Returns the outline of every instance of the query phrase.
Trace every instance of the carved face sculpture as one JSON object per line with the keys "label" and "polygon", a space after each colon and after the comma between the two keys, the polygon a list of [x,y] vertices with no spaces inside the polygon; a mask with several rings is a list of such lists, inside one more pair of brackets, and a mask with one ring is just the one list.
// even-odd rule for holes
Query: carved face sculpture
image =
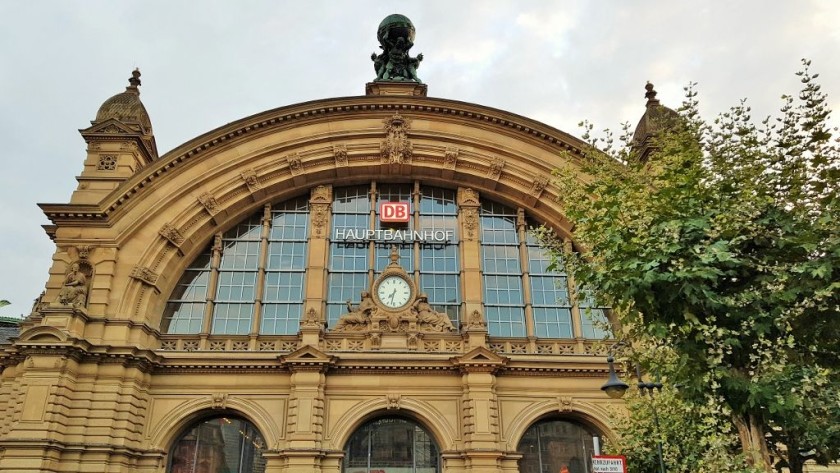
{"label": "carved face sculpture", "polygon": [[394,309],[405,306],[409,301],[411,293],[411,289],[407,281],[401,277],[397,276],[389,276],[382,280],[378,286],[376,294],[380,302],[387,307]]}

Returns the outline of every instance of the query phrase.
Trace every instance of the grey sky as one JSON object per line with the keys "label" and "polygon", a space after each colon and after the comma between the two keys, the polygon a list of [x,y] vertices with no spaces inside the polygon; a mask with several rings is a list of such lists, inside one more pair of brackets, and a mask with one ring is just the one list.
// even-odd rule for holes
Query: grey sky
{"label": "grey sky", "polygon": [[14,304],[0,309],[1,316],[25,315],[44,286],[54,246],[39,226],[48,222],[35,202],[68,202],[86,153],[78,129],[88,127],[102,101],[123,90],[133,67],[142,69],[142,99],[150,113],[160,154],[204,132],[259,111],[313,99],[363,94],[364,84],[375,76],[369,54],[378,48],[374,31],[384,16],[399,12],[411,18],[418,30],[413,53],[425,53],[419,75],[429,86],[429,95],[492,106],[534,118],[578,136],[578,122],[586,118],[603,127],[617,128],[622,121],[637,122],[644,109],[644,81],[653,81],[663,103],[677,108],[687,82],[698,81],[702,110],[708,119],[746,97],[759,118],[778,110],[782,93],[797,93],[799,58],[810,57],[835,110],[840,109],[840,2],[834,0],[766,1],[455,1],[168,1],[121,2],[80,0],[27,2],[0,1],[0,133],[3,145],[3,171],[0,175],[0,295]]}

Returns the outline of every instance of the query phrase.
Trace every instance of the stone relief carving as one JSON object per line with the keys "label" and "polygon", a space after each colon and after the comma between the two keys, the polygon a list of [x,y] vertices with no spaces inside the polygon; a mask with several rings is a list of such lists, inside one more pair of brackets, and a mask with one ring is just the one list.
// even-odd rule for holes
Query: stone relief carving
{"label": "stone relief carving", "polygon": [[493,180],[498,180],[500,177],[505,164],[505,161],[501,158],[497,157],[491,161],[490,165],[487,172],[487,177]]}
{"label": "stone relief carving", "polygon": [[471,188],[458,188],[458,204],[462,206],[466,205],[471,206],[479,206],[479,196],[478,192]]}
{"label": "stone relief carving", "polygon": [[470,315],[468,319],[468,328],[482,329],[486,329],[486,324],[482,315],[478,310],[474,310]]}
{"label": "stone relief carving", "polygon": [[455,169],[459,155],[459,149],[456,147],[447,147],[445,151],[444,158],[444,168],[449,169]]}
{"label": "stone relief carving", "polygon": [[413,306],[412,311],[416,314],[418,327],[421,331],[436,332],[448,332],[455,331],[455,328],[446,314],[435,311],[428,302],[428,296],[424,293],[420,293],[417,298]]}
{"label": "stone relief carving", "polygon": [[465,232],[465,239],[471,241],[476,239],[478,227],[478,208],[464,208],[461,210],[463,218],[463,224]]}
{"label": "stone relief carving", "polygon": [[387,405],[386,409],[390,410],[394,409],[399,410],[401,407],[401,395],[394,393],[386,393],[386,399]]}
{"label": "stone relief carving", "polygon": [[159,234],[166,240],[174,246],[178,247],[184,242],[184,238],[178,229],[169,223],[165,223],[159,231]]}
{"label": "stone relief carving", "polygon": [[255,192],[255,191],[260,189],[262,186],[255,171],[252,169],[248,169],[248,170],[241,172],[241,178],[245,183],[251,193]]}
{"label": "stone relief carving", "polygon": [[335,162],[336,167],[343,167],[348,165],[348,157],[347,148],[345,144],[333,146],[333,151]]}
{"label": "stone relief carving", "polygon": [[134,267],[129,276],[151,286],[154,286],[158,277],[158,276],[155,272],[148,268],[144,267],[138,265]]}
{"label": "stone relief carving", "polygon": [[286,157],[286,159],[288,162],[289,168],[292,175],[300,175],[303,171],[302,161],[297,153],[294,153]]}
{"label": "stone relief carving", "polygon": [[79,262],[73,262],[69,267],[62,284],[62,287],[56,300],[56,305],[78,308],[84,308],[87,302],[90,276],[92,275],[89,264],[85,264],[83,270],[83,265]]}
{"label": "stone relief carving", "polygon": [[211,395],[212,409],[225,409],[227,404],[228,397],[228,393],[215,393]]}
{"label": "stone relief carving", "polygon": [[342,332],[361,331],[367,330],[370,326],[371,316],[376,313],[378,309],[372,299],[369,291],[362,291],[360,304],[354,309],[349,300],[347,301],[348,313],[342,316],[332,331]]}
{"label": "stone relief carving", "polygon": [[301,322],[301,327],[320,327],[321,323],[318,316],[317,312],[314,308],[310,308]]}
{"label": "stone relief carving", "polygon": [[543,175],[535,177],[529,192],[530,196],[539,197],[549,182],[549,178]]}
{"label": "stone relief carving", "polygon": [[380,155],[383,161],[392,164],[399,164],[409,162],[413,154],[413,147],[408,138],[407,133],[410,128],[410,121],[396,112],[392,117],[384,120],[386,133],[386,138],[382,142],[380,146]]}
{"label": "stone relief carving", "polygon": [[331,196],[331,187],[323,185],[319,185],[311,191],[310,203],[330,203],[332,199]]}
{"label": "stone relief carving", "polygon": [[218,203],[214,196],[207,192],[205,192],[198,196],[198,201],[206,210],[211,216],[215,215],[219,212],[220,208]]}

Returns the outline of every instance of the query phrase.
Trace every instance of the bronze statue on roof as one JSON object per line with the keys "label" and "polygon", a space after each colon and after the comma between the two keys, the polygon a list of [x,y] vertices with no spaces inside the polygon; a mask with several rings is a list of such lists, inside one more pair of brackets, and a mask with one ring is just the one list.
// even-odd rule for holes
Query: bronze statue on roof
{"label": "bronze statue on roof", "polygon": [[375,81],[398,82],[402,81],[422,83],[416,72],[424,56],[420,53],[415,57],[409,56],[409,51],[414,45],[415,30],[414,26],[408,18],[399,14],[392,14],[385,18],[378,27],[377,36],[382,51],[379,55],[374,52],[371,56],[377,76]]}

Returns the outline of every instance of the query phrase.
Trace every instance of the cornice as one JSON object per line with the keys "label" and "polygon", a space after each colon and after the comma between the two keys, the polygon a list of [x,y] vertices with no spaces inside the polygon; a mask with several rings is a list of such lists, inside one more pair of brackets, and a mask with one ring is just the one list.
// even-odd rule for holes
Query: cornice
{"label": "cornice", "polygon": [[569,152],[580,157],[586,148],[584,142],[562,131],[528,118],[508,112],[480,105],[446,99],[419,97],[361,96],[317,100],[278,108],[240,119],[199,136],[179,146],[150,164],[110,194],[101,205],[85,205],[46,203],[38,205],[53,223],[66,222],[83,222],[87,225],[108,225],[109,216],[131,199],[135,195],[174,169],[206,154],[209,150],[245,139],[251,136],[312,122],[359,114],[379,114],[396,111],[463,120],[503,130],[529,140],[535,140],[560,152]]}

